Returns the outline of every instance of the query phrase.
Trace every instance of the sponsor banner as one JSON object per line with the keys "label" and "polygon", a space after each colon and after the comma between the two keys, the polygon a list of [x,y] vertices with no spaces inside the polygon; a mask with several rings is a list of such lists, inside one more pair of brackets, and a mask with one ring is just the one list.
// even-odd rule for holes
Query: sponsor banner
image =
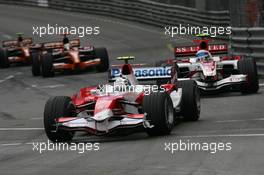
{"label": "sponsor banner", "polygon": [[[155,79],[164,78],[170,78],[171,76],[171,67],[145,67],[143,68],[133,68],[134,74],[136,78],[136,79],[141,80]],[[110,79],[112,79],[112,80],[121,75],[121,69],[119,68],[111,68],[110,73]]]}

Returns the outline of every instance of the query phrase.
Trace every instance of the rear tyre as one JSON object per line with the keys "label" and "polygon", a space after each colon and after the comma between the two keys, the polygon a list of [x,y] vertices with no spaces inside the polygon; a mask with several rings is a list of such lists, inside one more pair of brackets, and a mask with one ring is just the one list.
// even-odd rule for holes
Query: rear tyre
{"label": "rear tyre", "polygon": [[104,72],[108,70],[109,66],[109,60],[108,53],[106,49],[107,48],[95,48],[95,55],[98,59],[99,57],[101,62],[100,65],[96,66],[96,69],[100,72]]}
{"label": "rear tyre", "polygon": [[10,67],[10,63],[8,57],[8,51],[5,49],[0,49],[0,67],[2,68],[6,68]]}
{"label": "rear tyre", "polygon": [[258,92],[259,88],[259,83],[257,69],[256,63],[254,58],[247,58],[243,57],[242,59],[238,61],[238,70],[240,74],[248,75],[247,76],[247,82],[241,85],[241,92],[244,93],[254,93]]}
{"label": "rear tyre", "polygon": [[196,82],[193,80],[188,80],[186,81],[179,81],[177,82],[178,88],[182,88],[182,95],[181,106],[181,110],[180,114],[182,115],[184,120],[189,121],[196,121],[199,119],[200,115],[201,104],[200,101],[200,96],[198,88]]}
{"label": "rear tyre", "polygon": [[54,142],[64,142],[71,141],[74,135],[74,131],[59,130],[61,129],[56,130],[56,120],[61,117],[65,117],[67,116],[72,117],[76,116],[75,106],[74,105],[70,97],[62,96],[58,96],[54,97],[51,97],[46,103],[44,111],[44,126],[46,134],[49,139]]}
{"label": "rear tyre", "polygon": [[42,64],[42,76],[45,77],[53,77],[54,75],[53,62],[53,58],[51,53],[48,53],[43,55]]}
{"label": "rear tyre", "polygon": [[143,101],[143,107],[142,105],[143,112],[147,114],[146,118],[153,127],[151,128],[146,128],[146,132],[147,132],[149,136],[166,135],[170,134],[171,131],[174,125],[174,111],[172,101],[170,97],[167,93],[161,92],[156,92],[149,95],[145,95]]}
{"label": "rear tyre", "polygon": [[38,52],[34,52],[33,54],[32,52],[32,75],[35,76],[40,76],[41,74],[41,65],[40,54]]}

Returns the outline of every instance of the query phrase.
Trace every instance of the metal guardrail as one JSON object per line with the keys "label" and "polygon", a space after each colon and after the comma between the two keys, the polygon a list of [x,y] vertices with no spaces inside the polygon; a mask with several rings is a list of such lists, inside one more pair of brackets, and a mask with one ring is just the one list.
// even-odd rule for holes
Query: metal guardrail
{"label": "metal guardrail", "polygon": [[131,20],[152,25],[159,26],[164,26],[182,24],[187,24],[201,26],[229,26],[230,22],[229,11],[217,11],[201,12],[196,9],[174,5],[155,2],[148,0],[136,0],[132,1],[126,0],[77,0],[74,1],[70,0],[22,0],[19,1],[15,0],[0,0],[0,3],[16,5],[37,6],[44,7],[46,1],[48,8],[70,11],[81,12],[93,14],[105,15],[119,18],[127,20]]}
{"label": "metal guardrail", "polygon": [[[126,0],[74,0],[76,1],[68,0],[19,0],[21,1],[13,0],[0,0],[0,3],[15,5],[21,5],[39,7],[44,7],[54,9],[92,14],[103,15],[115,17],[127,20],[130,20],[157,26],[175,26],[179,24],[188,24],[198,26],[230,26],[230,16],[228,11],[217,11],[201,12],[196,9],[174,5],[155,2],[148,0],[136,0],[132,1]],[[243,55],[256,58],[258,68],[260,74],[264,75],[264,28],[233,28],[231,39],[232,54]]]}
{"label": "metal guardrail", "polygon": [[264,28],[262,27],[258,27],[254,28],[232,28],[231,44],[232,54],[237,55],[243,55],[247,57],[252,57],[256,59],[258,70],[260,75],[264,77]]}

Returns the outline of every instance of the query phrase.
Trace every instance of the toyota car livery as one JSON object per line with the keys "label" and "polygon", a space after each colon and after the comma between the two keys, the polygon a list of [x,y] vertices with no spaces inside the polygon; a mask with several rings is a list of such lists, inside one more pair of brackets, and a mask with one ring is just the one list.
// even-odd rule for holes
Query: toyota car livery
{"label": "toyota car livery", "polygon": [[[146,85],[140,85],[134,75],[132,66],[127,62],[134,57],[119,57],[118,60],[125,60],[125,64],[121,66],[121,73],[119,77],[115,79],[114,83],[82,88],[79,92],[71,97],[61,96],[52,97],[46,102],[44,113],[44,127],[48,138],[52,141],[71,141],[76,131],[86,131],[87,133],[99,136],[122,132],[133,132],[144,131],[151,136],[170,134],[177,118],[181,117],[185,120],[194,121],[198,120],[200,115],[200,98],[196,83],[192,80],[184,81],[178,84],[177,82],[173,83],[172,82],[165,84],[161,87]],[[153,87],[151,91],[145,92],[149,87]]]}

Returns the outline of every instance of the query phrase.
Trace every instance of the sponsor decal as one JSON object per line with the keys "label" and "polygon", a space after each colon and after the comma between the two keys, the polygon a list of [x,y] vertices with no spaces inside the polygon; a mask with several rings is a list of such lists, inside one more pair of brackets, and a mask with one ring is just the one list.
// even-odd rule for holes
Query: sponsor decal
{"label": "sponsor decal", "polygon": [[[146,79],[163,78],[170,78],[171,76],[171,67],[147,67],[145,68],[133,68],[134,74],[137,79]],[[112,68],[111,71],[111,78],[115,78],[120,76],[121,74],[121,69],[117,68]]]}
{"label": "sponsor decal", "polygon": [[[175,53],[180,54],[180,53],[184,53],[197,52],[199,50],[199,46],[187,46],[185,47],[175,47]],[[212,52],[217,51],[227,51],[227,45],[223,44],[218,44],[216,45],[210,45],[208,46],[208,50]]]}

